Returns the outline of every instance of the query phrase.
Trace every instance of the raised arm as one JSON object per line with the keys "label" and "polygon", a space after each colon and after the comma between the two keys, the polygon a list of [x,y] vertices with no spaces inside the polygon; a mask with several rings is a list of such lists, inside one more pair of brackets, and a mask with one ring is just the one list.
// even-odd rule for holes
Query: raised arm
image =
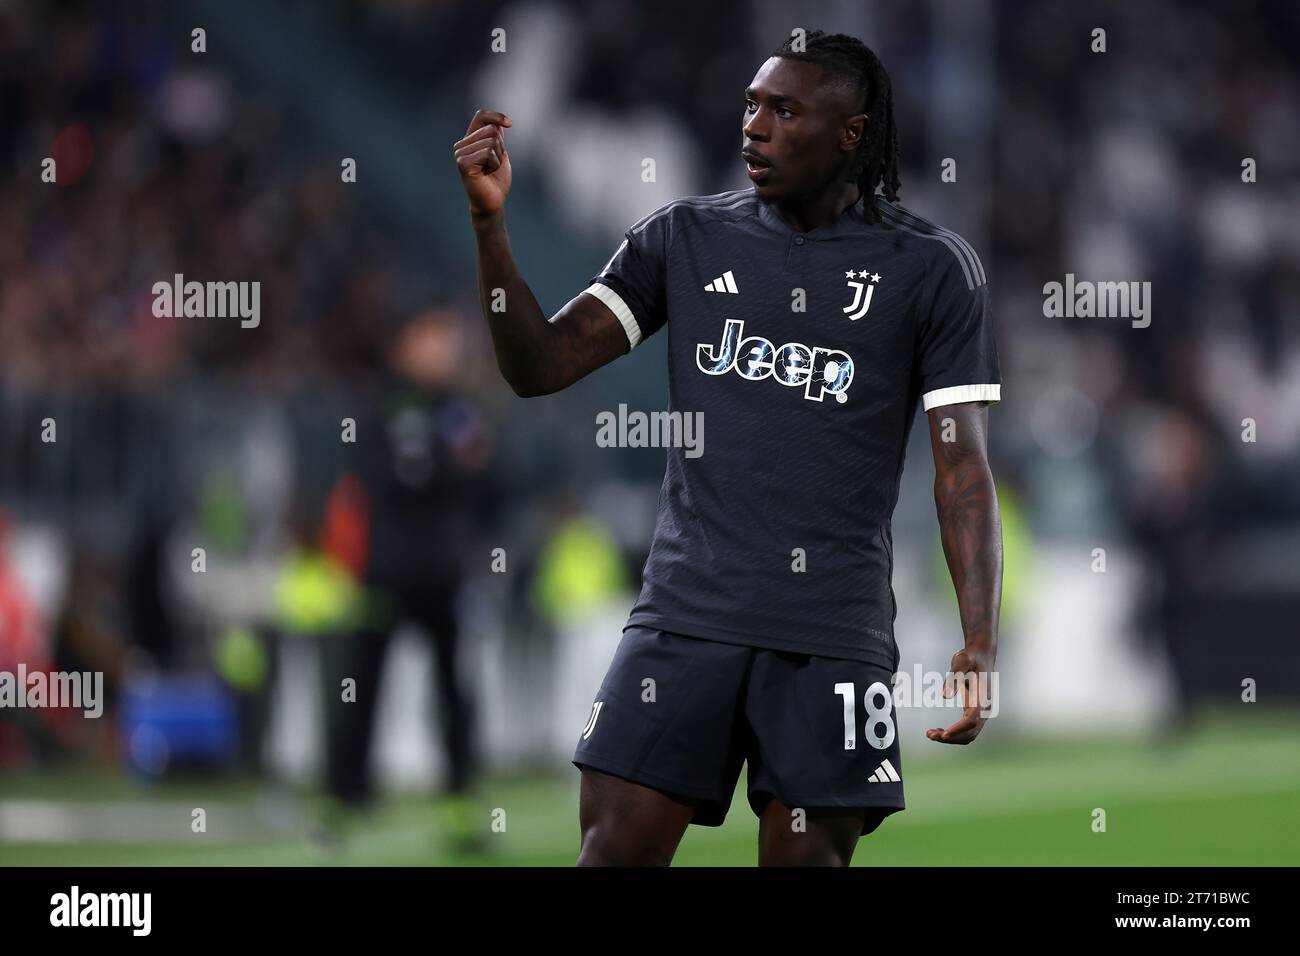
{"label": "raised arm", "polygon": [[964,717],[945,730],[938,728],[927,731],[927,738],[941,742],[964,744],[974,740],[985,722],[980,706],[996,689],[996,682],[989,679],[996,657],[1002,573],[1002,536],[996,491],[987,458],[988,408],[977,401],[933,407],[927,412],[936,474],[934,492],[943,549],[957,595],[965,647],[952,657],[952,672],[967,675]]}
{"label": "raised arm", "polygon": [[511,182],[511,167],[503,133],[513,122],[501,112],[479,110],[472,119],[465,137],[454,145],[454,155],[468,199],[477,248],[477,267],[481,308],[488,323],[500,372],[516,394],[526,397],[549,394],[563,389],[630,350],[630,343],[622,324],[610,309],[593,295],[581,292],[548,321],[516,266],[505,227],[504,204]]}

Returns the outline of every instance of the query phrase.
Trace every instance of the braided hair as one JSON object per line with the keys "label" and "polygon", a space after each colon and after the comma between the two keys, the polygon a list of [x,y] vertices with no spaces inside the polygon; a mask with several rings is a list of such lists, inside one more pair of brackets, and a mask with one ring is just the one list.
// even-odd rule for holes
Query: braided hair
{"label": "braided hair", "polygon": [[898,173],[899,151],[890,78],[876,54],[855,37],[814,30],[806,34],[803,50],[794,50],[794,36],[789,37],[771,56],[817,64],[834,76],[848,81],[860,97],[865,96],[864,112],[868,115],[868,123],[854,162],[851,178],[858,183],[864,214],[872,221],[879,221],[872,199],[879,185],[887,201],[896,202],[901,184]]}

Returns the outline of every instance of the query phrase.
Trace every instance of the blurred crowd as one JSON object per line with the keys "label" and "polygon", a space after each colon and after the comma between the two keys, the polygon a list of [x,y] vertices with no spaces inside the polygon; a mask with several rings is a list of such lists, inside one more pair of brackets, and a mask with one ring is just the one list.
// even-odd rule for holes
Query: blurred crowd
{"label": "blurred crowd", "polygon": [[[0,631],[0,652],[30,645],[118,676],[141,662],[164,669],[208,660],[214,643],[240,661],[240,625],[282,626],[301,590],[336,587],[339,566],[392,600],[354,631],[387,630],[401,603],[434,634],[450,633],[455,591],[488,567],[444,567],[436,600],[418,605],[416,577],[437,555],[396,546],[409,515],[441,530],[447,517],[424,510],[431,499],[467,518],[462,541],[488,542],[495,529],[526,524],[524,563],[545,579],[544,545],[572,514],[571,491],[618,477],[549,459],[592,399],[558,396],[521,424],[483,336],[472,274],[434,249],[417,247],[342,182],[337,155],[318,156],[273,90],[251,88],[215,54],[193,55],[189,4],[0,3],[0,500],[10,532],[0,539],[0,612],[24,623]],[[903,203],[941,222],[949,194],[976,202],[969,227],[993,283],[1006,389],[992,438],[998,479],[1024,501],[1033,531],[1136,546],[1150,580],[1140,630],[1164,641],[1189,700],[1214,641],[1196,628],[1262,577],[1272,580],[1265,630],[1300,596],[1300,572],[1270,555],[1295,555],[1300,533],[1300,91],[1300,16],[1293,4],[1044,4],[1006,0],[972,5],[988,19],[984,49],[971,50],[941,24],[952,3],[874,5],[868,21],[805,25],[861,31],[893,75],[903,148]],[[598,129],[646,130],[689,147],[671,187],[706,193],[743,184],[737,162],[743,86],[789,25],[766,4],[749,3],[750,18],[722,4],[617,5],[584,0],[543,4],[337,1],[283,9],[332,21],[350,37],[356,66],[393,94],[439,90],[470,108],[471,90],[527,96],[486,50],[489,30],[543,16],[565,25],[563,62],[531,66],[536,86],[550,88],[556,117],[602,116]],[[608,205],[623,226],[582,215],[586,168],[567,162],[568,138],[518,142],[543,172],[515,167],[515,190],[547,206],[555,237],[515,238],[520,261],[584,236],[602,249],[639,215]],[[1117,320],[1045,318],[1042,285],[1070,273],[1090,280],[1151,281],[1155,315],[1148,329]],[[179,273],[189,279],[258,280],[266,319],[250,330],[231,320],[156,318],[151,287]],[[197,539],[281,588],[243,615],[197,604],[173,569]],[[26,587],[2,553],[22,524],[53,530],[59,584]],[[990,84],[955,142],[928,120],[935,98]],[[348,417],[385,435],[383,467],[367,473],[338,431]],[[447,748],[464,774],[470,704],[448,683]],[[648,522],[610,530],[624,568],[634,579],[650,535]],[[960,150],[981,151],[987,173],[939,186],[940,159]],[[332,768],[342,797],[365,792],[353,746],[348,766]],[[428,157],[428,175],[458,189],[446,155]],[[451,246],[471,243],[459,219],[438,226]],[[428,484],[443,462],[463,479],[452,489]],[[284,557],[309,552],[337,562],[323,571]],[[616,406],[620,381],[603,379],[596,402]],[[251,585],[237,577],[223,593],[223,606]],[[527,585],[506,595],[527,617]],[[55,159],[56,182],[41,181],[44,158]],[[1106,29],[1106,52],[1093,52],[1095,27]],[[653,506],[657,475],[638,490]],[[42,438],[47,418],[57,423],[58,442]]]}

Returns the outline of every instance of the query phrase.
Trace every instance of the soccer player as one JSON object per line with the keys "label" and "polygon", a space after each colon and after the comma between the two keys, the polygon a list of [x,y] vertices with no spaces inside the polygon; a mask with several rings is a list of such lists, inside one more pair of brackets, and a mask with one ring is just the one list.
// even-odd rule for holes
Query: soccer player
{"label": "soccer player", "polygon": [[[482,306],[502,374],[520,397],[561,390],[667,327],[671,409],[704,414],[710,427],[703,456],[669,449],[656,529],[641,591],[573,755],[581,773],[579,865],[667,865],[688,824],[721,825],[744,761],[748,761],[748,800],[760,820],[759,865],[848,865],[858,839],[904,806],[898,726],[890,688],[900,659],[894,633],[891,518],[900,485],[906,442],[919,402],[928,415],[942,543],[958,599],[965,646],[952,657],[952,672],[966,676],[963,716],[949,727],[927,730],[930,741],[967,745],[984,725],[979,702],[995,659],[1001,579],[1001,537],[995,489],[986,457],[987,405],[1000,399],[1000,378],[984,269],[968,242],[898,206],[898,151],[890,81],[879,59],[856,38],[814,31],[800,50],[788,39],[760,68],[745,92],[741,151],[753,188],[670,202],[635,224],[591,285],[548,320],[512,259],[502,213],[511,178],[504,113],[479,110],[454,150],[475,230]],[[504,289],[504,312],[491,309],[494,289]]]}

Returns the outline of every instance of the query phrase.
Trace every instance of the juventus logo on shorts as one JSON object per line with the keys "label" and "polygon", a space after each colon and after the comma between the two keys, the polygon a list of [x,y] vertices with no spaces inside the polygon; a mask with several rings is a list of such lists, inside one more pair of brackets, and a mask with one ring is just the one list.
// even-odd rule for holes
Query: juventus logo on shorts
{"label": "juventus logo on shorts", "polygon": [[603,707],[603,701],[595,701],[589,719],[583,730],[582,739],[588,739],[593,731],[599,716],[600,712]]}

